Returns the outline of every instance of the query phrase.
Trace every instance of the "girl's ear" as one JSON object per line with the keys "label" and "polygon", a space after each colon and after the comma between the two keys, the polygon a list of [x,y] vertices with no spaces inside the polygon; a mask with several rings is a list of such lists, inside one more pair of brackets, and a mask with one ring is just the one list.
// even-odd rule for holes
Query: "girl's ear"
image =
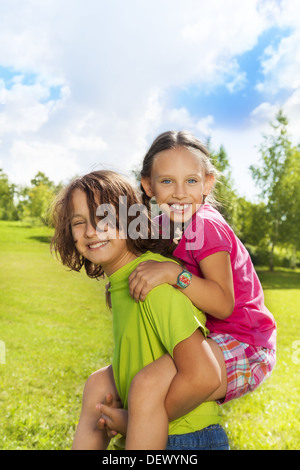
{"label": "girl's ear", "polygon": [[143,188],[148,197],[152,198],[154,195],[153,191],[152,190],[151,181],[150,177],[141,177],[141,185]]}
{"label": "girl's ear", "polygon": [[215,180],[215,176],[213,175],[206,175],[205,178],[204,188],[203,191],[203,195],[206,196],[209,194],[214,184]]}

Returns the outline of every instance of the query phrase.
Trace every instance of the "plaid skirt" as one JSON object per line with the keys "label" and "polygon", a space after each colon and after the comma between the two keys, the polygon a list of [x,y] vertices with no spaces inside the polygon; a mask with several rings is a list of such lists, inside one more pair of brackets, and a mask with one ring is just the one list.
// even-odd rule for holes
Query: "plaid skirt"
{"label": "plaid skirt", "polygon": [[223,353],[227,371],[228,383],[225,399],[217,401],[220,405],[236,398],[239,398],[254,390],[271,374],[276,362],[276,351],[272,349],[265,349],[267,348],[253,346],[239,341],[227,334],[210,333],[209,337],[217,342]]}

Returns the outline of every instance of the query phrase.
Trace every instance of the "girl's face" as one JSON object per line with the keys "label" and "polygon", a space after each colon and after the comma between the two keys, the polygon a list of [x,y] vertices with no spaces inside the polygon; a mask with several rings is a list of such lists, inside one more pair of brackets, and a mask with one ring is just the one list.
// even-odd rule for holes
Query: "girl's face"
{"label": "girl's face", "polygon": [[150,178],[142,178],[141,182],[146,193],[150,197],[154,197],[161,208],[174,222],[187,222],[198,209],[203,202],[203,196],[208,194],[214,182],[214,176],[205,174],[199,158],[184,147],[178,147],[176,148],[163,151],[157,154],[154,159]]}
{"label": "girl's face", "polygon": [[109,276],[126,264],[136,258],[127,248],[126,239],[119,237],[115,229],[110,228],[108,224],[101,230],[95,229],[90,218],[89,209],[85,193],[79,189],[75,189],[72,196],[73,213],[71,221],[71,225],[72,235],[78,252],[85,258],[96,265],[101,265],[107,276]]}

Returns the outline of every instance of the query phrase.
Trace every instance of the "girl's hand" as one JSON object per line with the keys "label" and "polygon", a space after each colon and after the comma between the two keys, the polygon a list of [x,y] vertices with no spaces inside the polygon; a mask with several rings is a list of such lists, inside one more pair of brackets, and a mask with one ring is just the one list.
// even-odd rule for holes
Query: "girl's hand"
{"label": "girl's hand", "polygon": [[182,267],[176,263],[172,262],[161,262],[151,260],[140,263],[137,267],[130,275],[128,279],[129,281],[129,289],[130,295],[134,298],[136,302],[140,301],[144,301],[148,293],[156,286],[166,283],[172,285],[176,284],[178,276],[182,270]]}

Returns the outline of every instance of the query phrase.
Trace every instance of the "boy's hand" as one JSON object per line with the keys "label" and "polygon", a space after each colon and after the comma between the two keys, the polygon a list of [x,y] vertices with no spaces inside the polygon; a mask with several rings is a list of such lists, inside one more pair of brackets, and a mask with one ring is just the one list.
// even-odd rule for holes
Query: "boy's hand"
{"label": "boy's hand", "polygon": [[144,301],[148,293],[156,286],[166,283],[172,285],[176,284],[177,278],[182,269],[178,264],[171,262],[161,262],[150,260],[140,263],[137,267],[130,275],[128,279],[129,283],[129,292],[136,302],[140,301]]}
{"label": "boy's hand", "polygon": [[123,409],[121,401],[113,401],[113,397],[111,394],[107,394],[104,404],[97,404],[96,407],[101,413],[101,415],[97,424],[98,429],[106,429],[108,437],[113,437],[120,433],[121,434],[125,435],[127,431],[128,415],[127,410]]}

